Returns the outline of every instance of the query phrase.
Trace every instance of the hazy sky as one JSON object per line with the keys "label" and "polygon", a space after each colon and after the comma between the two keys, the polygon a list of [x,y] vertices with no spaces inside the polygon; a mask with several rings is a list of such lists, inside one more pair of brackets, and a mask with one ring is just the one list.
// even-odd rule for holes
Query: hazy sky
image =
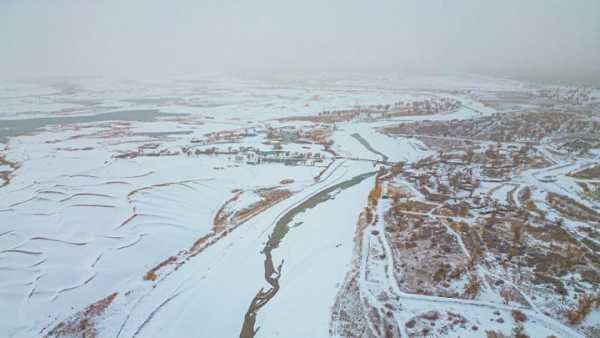
{"label": "hazy sky", "polygon": [[0,0],[0,78],[51,76],[97,75],[131,77],[174,76],[194,74],[247,71],[275,72],[344,70],[441,73],[468,72],[511,75],[522,73],[541,73],[557,77],[572,76],[599,77],[600,68],[600,0],[501,0],[493,1],[323,0],[238,0],[177,0],[165,1],[143,0],[136,1],[114,0],[81,1],[71,0]]}

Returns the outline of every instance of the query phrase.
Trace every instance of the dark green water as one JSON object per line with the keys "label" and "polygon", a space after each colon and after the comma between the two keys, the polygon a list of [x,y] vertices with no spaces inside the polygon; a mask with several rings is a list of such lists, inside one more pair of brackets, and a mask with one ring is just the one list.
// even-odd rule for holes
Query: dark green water
{"label": "dark green water", "polygon": [[382,157],[382,162],[387,162],[388,160],[388,156],[376,150],[369,144],[367,140],[366,140],[360,135],[356,133],[350,135],[357,140],[366,148],[373,153],[378,155]]}
{"label": "dark green water", "polygon": [[272,251],[278,247],[291,228],[302,225],[297,223],[292,226],[290,224],[296,216],[329,200],[333,192],[337,190],[344,190],[353,187],[368,178],[374,176],[377,172],[369,172],[357,176],[327,188],[310,197],[287,212],[278,220],[262,252],[265,256],[264,265],[264,277],[266,281],[272,287],[268,289],[261,288],[253,299],[245,315],[243,324],[239,338],[254,338],[258,329],[256,327],[256,318],[257,312],[271,300],[277,293],[280,287],[279,280],[281,273],[283,261],[276,267],[273,262],[272,255]]}

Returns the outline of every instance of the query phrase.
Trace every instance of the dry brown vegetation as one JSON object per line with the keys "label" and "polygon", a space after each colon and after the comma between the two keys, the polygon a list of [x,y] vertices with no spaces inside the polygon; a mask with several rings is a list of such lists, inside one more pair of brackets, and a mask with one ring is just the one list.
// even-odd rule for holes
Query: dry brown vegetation
{"label": "dry brown vegetation", "polygon": [[[384,216],[386,234],[389,239],[394,257],[394,272],[397,277],[399,285],[405,292],[450,297],[461,297],[460,293],[451,286],[451,284],[464,284],[466,281],[464,277],[465,273],[468,269],[468,261],[456,239],[438,219],[421,215],[405,214],[394,208],[390,208]],[[424,265],[422,261],[429,262]]]}
{"label": "dry brown vegetation", "polygon": [[370,192],[368,198],[368,205],[371,207],[376,207],[379,199],[381,195],[381,182],[378,180],[375,186]]}
{"label": "dry brown vegetation", "polygon": [[527,320],[527,316],[522,312],[518,310],[513,310],[512,309],[511,314],[513,318],[516,322],[523,322]]}
{"label": "dry brown vegetation", "polygon": [[209,246],[215,243],[228,234],[244,222],[277,203],[291,196],[292,192],[286,189],[272,188],[266,188],[255,191],[261,197],[260,201],[254,203],[241,209],[232,211],[227,211],[239,198],[243,192],[239,190],[233,190],[233,195],[217,212],[214,217],[212,231],[196,240],[189,249],[180,251],[177,255],[167,258],[152,268],[144,274],[143,279],[149,281],[156,281],[159,271],[168,266],[175,265],[175,269],[184,264],[189,259],[197,255]]}
{"label": "dry brown vegetation", "polygon": [[145,274],[143,279],[146,280],[151,281],[155,281],[157,277],[156,272],[162,268],[168,265],[176,263],[178,257],[174,256],[170,256],[170,257],[160,263],[156,266],[154,267]]}
{"label": "dry brown vegetation", "polygon": [[481,281],[480,281],[479,277],[475,276],[476,275],[471,275],[468,282],[465,286],[464,290],[464,294],[467,298],[474,299],[479,293],[481,285]]}
{"label": "dry brown vegetation", "polygon": [[571,324],[577,324],[581,322],[590,312],[593,306],[596,308],[600,307],[600,295],[593,296],[587,295],[583,295],[579,300],[578,306],[574,309],[567,311],[567,318]]}
{"label": "dry brown vegetation", "polygon": [[587,221],[600,222],[600,216],[597,212],[592,209],[587,207],[580,203],[566,196],[550,192],[547,195],[546,199],[550,205],[566,217],[567,217],[583,221]]}
{"label": "dry brown vegetation", "polygon": [[235,204],[244,192],[238,190],[234,192],[234,196],[224,203],[222,207],[216,213],[213,220],[213,229],[215,232],[219,232],[230,226],[236,226],[251,217],[292,195],[291,191],[285,189],[273,188],[267,188],[265,189],[260,189],[255,192],[260,196],[260,200],[252,204],[239,209],[235,209]]}
{"label": "dry brown vegetation", "polygon": [[461,314],[448,311],[442,312],[434,310],[430,310],[422,313],[408,320],[405,324],[406,331],[409,337],[455,337],[452,332],[458,329],[465,329],[469,328],[472,331],[478,331],[479,327],[475,325],[471,325],[469,320]]}
{"label": "dry brown vegetation", "polygon": [[239,190],[235,190],[237,191],[232,191],[233,196],[222,205],[216,213],[213,219],[213,232],[220,232],[224,228],[229,217],[231,217],[231,212],[226,212],[226,208],[235,202],[239,199],[243,192]]}
{"label": "dry brown vegetation", "polygon": [[261,189],[257,191],[261,198],[261,200],[251,205],[246,208],[236,211],[233,216],[232,219],[233,224],[239,224],[243,222],[257,214],[267,209],[273,205],[291,196],[291,191],[284,189],[272,188],[267,189]]}
{"label": "dry brown vegetation", "polygon": [[327,111],[321,111],[318,115],[306,116],[295,116],[282,118],[278,120],[284,122],[293,121],[302,121],[306,122],[330,124],[352,121],[358,119],[366,119],[370,120],[387,119],[395,117],[440,114],[449,113],[457,110],[463,105],[459,101],[447,98],[433,98],[428,100],[407,102],[400,101],[393,104],[384,104],[365,106],[357,106],[350,109]]}
{"label": "dry brown vegetation", "polygon": [[512,338],[508,335],[506,335],[501,332],[497,331],[487,331],[485,332],[487,338]]}
{"label": "dry brown vegetation", "polygon": [[[530,145],[500,145],[483,147],[464,141],[450,151],[440,151],[438,155],[421,160],[400,173],[406,183],[414,185],[426,198],[412,201],[410,195],[394,196],[394,191],[389,189],[387,193],[393,200],[385,216],[386,234],[390,238],[399,285],[406,292],[430,294],[446,297],[476,298],[483,282],[491,288],[486,292],[496,292],[507,304],[515,302],[525,307],[529,306],[531,299],[555,319],[566,320],[564,306],[571,306],[570,317],[577,319],[589,309],[588,302],[577,303],[584,293],[591,293],[600,282],[600,259],[597,254],[600,248],[593,240],[600,237],[592,227],[600,218],[598,212],[567,196],[546,192],[547,202],[565,218],[584,221],[592,226],[580,226],[578,230],[590,238],[581,237],[563,224],[564,220],[547,220],[545,214],[533,200],[532,187],[511,183],[511,178],[523,170],[548,165],[548,161],[536,154],[535,148]],[[452,248],[452,238],[446,238],[441,228],[445,224],[455,230],[471,258],[461,257],[460,248]],[[479,174],[482,179],[502,177],[507,183],[492,179],[484,196],[475,183]],[[486,274],[478,277],[472,272],[477,265],[492,271],[499,277]],[[493,190],[506,189],[508,184],[513,188],[507,191],[506,200],[499,200]],[[526,337],[524,331],[517,325],[511,336]],[[436,249],[440,242],[449,245],[450,251]],[[512,313],[518,323],[526,319],[518,313]],[[427,257],[427,267],[423,267],[421,252]],[[590,183],[586,183],[586,194],[591,193]],[[445,139],[437,145],[444,150]],[[562,298],[558,303],[557,293]]]}
{"label": "dry brown vegetation", "polygon": [[[382,130],[391,135],[415,135],[440,152],[392,173],[398,178],[386,185],[384,198],[390,197],[389,208],[384,212],[385,234],[392,250],[393,272],[400,288],[404,292],[449,297],[477,299],[481,288],[485,285],[485,294],[496,293],[507,304],[516,303],[524,308],[539,307],[548,316],[575,325],[586,332],[599,332],[596,322],[588,327],[583,319],[599,301],[583,295],[596,293],[600,280],[599,233],[596,229],[600,214],[588,205],[592,192],[600,193],[594,181],[581,183],[583,200],[576,199],[566,188],[565,195],[550,193],[518,179],[532,174],[527,170],[558,166],[567,156],[586,156],[586,150],[600,147],[600,121],[591,122],[584,114],[565,112],[529,112],[525,113],[510,113],[462,121],[427,121],[401,124]],[[523,326],[528,317],[521,311],[511,311],[515,326],[509,334],[491,331],[487,332],[488,337],[527,337]],[[422,326],[417,317],[407,323],[409,336],[435,336],[431,321]],[[547,175],[535,177],[540,181],[559,185],[559,170],[549,169]],[[571,175],[576,178],[591,179],[600,173],[600,165]],[[375,221],[380,215],[367,208],[361,215],[365,224]],[[376,246],[368,247],[369,256],[381,260],[382,252]],[[369,196],[369,205],[375,205],[381,193],[374,187]],[[555,212],[545,212],[547,203],[565,219],[555,219]],[[554,141],[556,146],[536,145],[541,139]],[[395,189],[397,182],[399,186],[413,185],[408,189]],[[408,194],[416,189],[424,196],[417,199],[418,193]],[[573,219],[585,223],[574,226]],[[372,231],[377,237],[380,231]],[[490,273],[474,273],[482,270]]]}
{"label": "dry brown vegetation", "polygon": [[116,292],[90,305],[83,310],[55,326],[52,330],[47,333],[45,337],[72,337],[95,338],[97,335],[97,330],[95,320],[102,315],[118,295]]}
{"label": "dry brown vegetation", "polygon": [[394,203],[392,208],[396,209],[395,211],[399,213],[404,211],[422,213],[427,213],[431,211],[437,205],[428,203],[413,200],[409,200],[411,201]]}
{"label": "dry brown vegetation", "polygon": [[434,214],[453,217],[464,217],[468,216],[471,206],[467,203],[463,201],[458,203],[446,203],[436,210],[435,210]]}
{"label": "dry brown vegetation", "polygon": [[15,162],[10,161],[6,159],[5,155],[1,154],[0,155],[0,166],[8,166],[11,170],[0,171],[0,188],[1,188],[9,184],[10,184],[14,171],[18,169],[19,168],[19,164]]}
{"label": "dry brown vegetation", "polygon": [[[586,115],[568,112],[545,112],[525,112],[497,114],[472,120],[434,121],[426,121],[414,123],[404,123],[397,126],[385,128],[385,132],[391,134],[404,134],[425,136],[468,138],[475,140],[488,140],[498,142],[536,142],[546,137],[560,134],[562,136],[570,134],[587,135],[598,142],[599,138],[600,122],[590,120]],[[596,145],[592,144],[573,144],[565,143],[565,147],[573,148],[577,151],[584,151]]]}

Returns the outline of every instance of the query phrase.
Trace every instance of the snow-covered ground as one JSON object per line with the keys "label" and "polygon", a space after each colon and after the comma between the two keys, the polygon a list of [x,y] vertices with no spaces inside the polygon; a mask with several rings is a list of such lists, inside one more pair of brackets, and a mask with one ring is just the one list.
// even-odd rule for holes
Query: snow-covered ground
{"label": "snow-covered ground", "polygon": [[[382,128],[403,122],[465,120],[504,112],[477,99],[505,91],[533,92],[531,85],[509,80],[471,76],[463,78],[384,79],[356,77],[344,79],[313,78],[302,80],[245,80],[215,77],[150,84],[92,78],[36,83],[0,84],[0,142],[5,145],[0,152],[0,331],[5,337],[80,336],[89,329],[100,337],[237,337],[255,314],[256,337],[327,337],[330,333],[332,308],[347,274],[353,267],[358,221],[375,183],[374,176],[354,180],[395,162],[412,163],[437,153],[415,137],[393,137],[382,132]],[[437,115],[399,116],[387,119],[346,121],[324,127],[319,123],[276,120],[286,116],[314,116],[322,111],[432,99],[445,97],[462,102],[459,110]],[[469,328],[449,334],[478,337],[489,327],[509,332],[513,323],[495,324],[484,323],[498,308],[506,318],[509,309],[479,304],[498,302],[498,298],[480,299],[477,304],[415,296],[401,292],[390,278],[378,286],[401,297],[396,320],[404,322],[433,307],[460,314],[482,329],[475,333]],[[576,180],[565,174],[594,163],[589,160],[537,171],[531,170],[514,179],[516,186],[536,185],[532,200],[542,199],[539,190],[576,196],[580,190]],[[537,338],[565,332],[578,335],[561,324],[548,325],[548,318],[531,309],[524,329]],[[275,268],[283,261],[281,272],[266,276],[265,244],[280,236],[277,247],[270,251]],[[271,290],[273,277],[279,284],[273,295],[253,313],[248,309],[258,292]],[[325,130],[331,145],[301,136],[302,142],[284,137]],[[119,111],[156,109],[152,117],[119,119]],[[493,191],[492,197],[502,201],[515,186],[506,184]],[[215,218],[228,212],[232,223],[222,229]],[[280,139],[272,136],[275,127],[292,131]],[[235,139],[215,139],[212,133],[236,133]],[[88,122],[60,118],[99,115]],[[100,311],[101,300],[115,293],[115,297]],[[580,200],[589,209],[598,206],[593,200]],[[263,160],[255,162],[251,155],[265,153]],[[384,260],[372,270],[390,268]],[[288,229],[281,234],[278,224],[285,221]],[[587,321],[597,325],[597,311]],[[550,210],[542,209],[551,218],[559,218]],[[557,181],[542,180],[549,175],[559,177]],[[307,205],[300,213],[290,212]],[[158,276],[146,278],[151,270]],[[378,217],[384,219],[382,205]],[[378,231],[386,231],[380,221]],[[114,112],[104,119],[101,114]]]}

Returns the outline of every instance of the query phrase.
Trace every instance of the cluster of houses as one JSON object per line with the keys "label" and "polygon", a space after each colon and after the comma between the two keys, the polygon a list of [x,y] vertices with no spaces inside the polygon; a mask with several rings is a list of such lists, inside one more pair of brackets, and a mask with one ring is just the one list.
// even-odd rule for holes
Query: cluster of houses
{"label": "cluster of houses", "polygon": [[294,152],[283,150],[268,150],[270,151],[261,150],[251,147],[246,147],[234,148],[230,146],[226,149],[220,149],[216,147],[212,147],[192,150],[191,148],[182,148],[182,152],[188,156],[197,155],[233,155],[236,162],[257,165],[263,163],[283,163],[287,165],[316,165],[324,161],[324,156],[318,152]]}
{"label": "cluster of houses", "polygon": [[231,130],[215,132],[206,134],[204,139],[192,139],[190,143],[199,144],[209,144],[230,143],[234,143],[246,137],[252,137],[257,135],[257,132],[255,128],[244,128],[246,129],[235,130]]}
{"label": "cluster of houses", "polygon": [[320,153],[307,153],[293,152],[281,150],[263,151],[251,149],[237,155],[236,154],[235,160],[239,162],[244,162],[248,164],[257,165],[263,163],[283,163],[287,165],[313,165],[323,162],[323,158]]}

